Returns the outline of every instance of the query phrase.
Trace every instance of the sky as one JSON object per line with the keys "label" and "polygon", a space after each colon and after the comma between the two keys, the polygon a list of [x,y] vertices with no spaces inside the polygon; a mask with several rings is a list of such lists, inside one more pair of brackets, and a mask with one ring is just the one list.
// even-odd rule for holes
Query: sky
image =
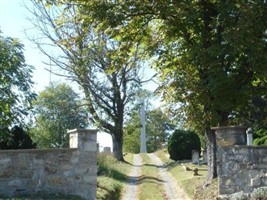
{"label": "sky", "polygon": [[[32,79],[35,83],[33,88],[35,92],[39,92],[43,90],[47,86],[50,84],[50,80],[60,82],[65,82],[61,76],[60,78],[54,75],[49,73],[47,69],[50,67],[46,65],[42,62],[48,62],[46,57],[43,55],[41,53],[27,37],[25,33],[26,32],[34,35],[34,30],[31,23],[26,17],[30,17],[30,13],[24,5],[25,3],[28,7],[32,6],[30,0],[0,0],[0,28],[2,35],[6,37],[10,37],[19,39],[24,46],[24,54],[27,64],[34,66],[35,70],[34,70]],[[111,146],[111,137],[107,136],[104,134],[99,134],[98,139],[105,142],[100,144],[100,146]],[[147,87],[149,88],[156,88],[155,84]]]}
{"label": "sky", "polygon": [[[34,66],[35,70],[33,71],[33,75],[32,79],[35,83],[33,88],[35,92],[39,92],[43,90],[50,83],[50,79],[53,81],[58,81],[63,82],[63,79],[51,74],[45,69],[50,68],[42,62],[46,61],[47,63],[47,58],[43,55],[39,51],[31,42],[26,36],[25,31],[30,32],[34,31],[31,28],[31,23],[26,19],[30,14],[28,10],[24,7],[23,3],[24,1],[27,5],[31,5],[29,0],[0,0],[0,28],[2,35],[6,37],[10,37],[19,39],[24,46],[24,54],[27,64]],[[112,141],[111,136],[105,133],[98,133],[97,139],[100,144],[100,150],[105,146],[112,147]]]}
{"label": "sky", "polygon": [[24,54],[26,61],[26,63],[35,67],[32,80],[35,82],[34,89],[37,93],[45,88],[45,86],[49,85],[50,77],[50,73],[46,70],[47,66],[41,63],[46,60],[45,56],[41,54],[27,38],[25,31],[29,31],[31,27],[31,23],[27,20],[27,16],[29,16],[29,11],[24,7],[23,2],[30,5],[30,0],[0,0],[0,29],[5,37],[6,36],[19,39],[23,43],[24,47]]}

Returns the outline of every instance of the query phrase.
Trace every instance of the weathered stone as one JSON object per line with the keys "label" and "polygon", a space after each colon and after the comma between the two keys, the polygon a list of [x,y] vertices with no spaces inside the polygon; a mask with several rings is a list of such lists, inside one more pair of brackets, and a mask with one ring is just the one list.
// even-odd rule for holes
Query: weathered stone
{"label": "weathered stone", "polygon": [[[9,196],[39,193],[51,192],[65,194],[77,195],[86,200],[96,200],[96,175],[97,171],[96,158],[96,151],[92,151],[96,145],[95,136],[90,137],[87,131],[82,131],[81,136],[78,129],[74,131],[78,131],[78,133],[73,135],[78,137],[77,141],[79,149],[58,149],[38,150],[0,151],[0,196]],[[94,129],[92,134],[97,134]]]}
{"label": "weathered stone", "polygon": [[87,175],[85,176],[84,177],[84,181],[88,183],[91,183],[95,181],[97,177],[95,176],[91,176]]}
{"label": "weathered stone", "polygon": [[246,127],[236,126],[231,127],[216,127],[211,129],[215,130],[216,138],[216,142],[219,147],[237,145],[242,145],[246,144],[246,135],[245,130],[246,132]]}
{"label": "weathered stone", "polygon": [[192,163],[195,164],[199,164],[199,151],[197,150],[192,150]]}
{"label": "weathered stone", "polygon": [[2,171],[1,169],[0,174],[0,178],[6,178],[13,177],[11,176],[15,173],[14,172],[13,170],[6,169],[8,170],[4,170]]}
{"label": "weathered stone", "polygon": [[253,187],[257,187],[261,186],[261,178],[260,177],[256,177],[256,178],[251,179],[251,186]]}
{"label": "weathered stone", "polygon": [[221,195],[227,195],[235,193],[242,191],[246,193],[252,192],[255,188],[267,186],[267,148],[263,147],[239,146],[231,146],[227,147],[219,147],[217,154],[218,162],[219,193]]}
{"label": "weathered stone", "polygon": [[14,179],[16,180],[11,180],[8,184],[8,186],[21,186],[22,183],[20,179]]}
{"label": "weathered stone", "polygon": [[65,179],[63,177],[59,176],[54,176],[56,177],[52,177],[47,180],[47,183],[51,186],[63,186],[65,182]]}
{"label": "weathered stone", "polygon": [[0,162],[0,169],[3,169],[8,167],[11,166],[12,162],[13,161],[9,158],[5,158],[7,159],[1,159]]}

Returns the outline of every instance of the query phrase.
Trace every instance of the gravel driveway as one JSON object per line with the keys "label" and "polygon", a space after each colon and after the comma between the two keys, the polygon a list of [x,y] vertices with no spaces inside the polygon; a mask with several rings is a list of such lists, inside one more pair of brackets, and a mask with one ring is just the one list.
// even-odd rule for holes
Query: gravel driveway
{"label": "gravel driveway", "polygon": [[[179,187],[174,179],[164,166],[162,162],[159,157],[152,153],[153,154],[148,154],[150,157],[154,165],[156,165],[159,169],[159,178],[165,182],[163,184],[164,188],[164,199],[169,200],[190,200],[185,192]],[[124,191],[123,195],[121,199],[124,200],[138,200],[139,195],[138,186],[138,180],[141,173],[141,168],[142,162],[141,158],[139,154],[134,154],[134,163],[131,171],[129,175],[128,185],[127,186]]]}
{"label": "gravel driveway", "polygon": [[140,155],[136,154],[134,154],[133,160],[134,162],[133,167],[129,175],[130,178],[129,178],[127,187],[126,187],[122,197],[122,200],[138,200],[138,193],[139,195],[138,188],[138,181],[141,170],[142,161],[141,160]]}
{"label": "gravel driveway", "polygon": [[159,157],[152,153],[153,154],[148,154],[156,166],[158,166],[159,170],[159,177],[164,181],[163,185],[164,183],[165,196],[166,200],[189,200],[188,196],[187,195],[177,184],[173,177],[167,170],[164,166],[162,162]]}

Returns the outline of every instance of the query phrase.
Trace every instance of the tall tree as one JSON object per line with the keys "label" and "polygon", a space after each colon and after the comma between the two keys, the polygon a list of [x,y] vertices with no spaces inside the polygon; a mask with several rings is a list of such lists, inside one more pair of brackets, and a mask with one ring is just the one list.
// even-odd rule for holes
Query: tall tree
{"label": "tall tree", "polygon": [[18,124],[23,122],[23,118],[28,114],[29,109],[31,106],[31,101],[35,98],[35,94],[32,92],[31,88],[33,84],[31,80],[33,67],[26,64],[23,52],[23,45],[16,39],[11,38],[0,35],[0,99],[0,128],[4,128],[8,127],[13,124]]}
{"label": "tall tree", "polygon": [[[103,1],[93,0],[89,2],[84,0],[61,0],[60,2],[79,5],[85,20],[99,21],[100,28],[107,28],[113,36],[123,33],[124,40],[132,40],[139,37],[132,37],[138,33],[146,44],[151,54],[156,56],[156,65],[162,77],[163,94],[167,100],[181,103],[189,125],[206,133],[208,141],[208,152],[210,156],[209,169],[209,179],[216,176],[215,154],[214,136],[209,126],[226,125],[239,122],[250,108],[252,96],[266,95],[267,79],[267,70],[266,66],[267,56],[267,41],[266,36],[267,22],[266,2],[261,0],[245,1],[241,0],[231,1],[208,0],[192,1],[163,1],[159,0],[151,1],[130,0],[126,1]],[[52,4],[60,1],[45,1]]]}
{"label": "tall tree", "polygon": [[38,47],[49,57],[52,62],[66,72],[69,78],[79,84],[84,94],[88,112],[90,113],[90,118],[98,127],[111,134],[113,141],[113,148],[114,156],[119,160],[123,160],[122,148],[123,138],[123,123],[126,112],[127,104],[132,101],[136,92],[141,84],[140,67],[140,60],[143,55],[142,50],[138,41],[123,41],[119,35],[112,39],[108,37],[105,31],[96,28],[96,23],[82,19],[80,7],[72,4],[46,7],[41,1],[33,0],[34,10],[31,10],[34,17],[32,21],[36,28],[40,31],[40,35],[44,36],[50,43],[48,44],[62,51],[57,57],[50,53],[45,47],[44,42],[37,39],[34,40]]}
{"label": "tall tree", "polygon": [[31,130],[31,135],[33,139],[36,143],[39,148],[68,147],[69,143],[68,144],[69,139],[67,133],[67,129],[83,128],[88,126],[88,116],[84,108],[81,104],[78,94],[73,91],[71,87],[65,84],[50,84],[50,86],[45,88],[45,90],[41,91],[33,105],[34,105],[34,108],[36,120]]}

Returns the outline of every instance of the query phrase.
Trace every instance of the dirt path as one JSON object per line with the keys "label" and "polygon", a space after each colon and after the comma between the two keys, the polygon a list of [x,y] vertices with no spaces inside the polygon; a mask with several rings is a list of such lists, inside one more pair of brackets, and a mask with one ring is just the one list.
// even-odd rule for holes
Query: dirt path
{"label": "dirt path", "polygon": [[127,186],[124,191],[123,195],[121,199],[124,200],[138,200],[138,182],[139,176],[141,172],[141,167],[142,163],[140,155],[136,154],[134,154],[134,160],[133,167],[129,175],[129,181]]}
{"label": "dirt path", "polygon": [[155,165],[157,165],[159,169],[159,175],[162,180],[164,180],[164,184],[165,194],[166,200],[189,200],[189,198],[185,192],[179,187],[173,177],[167,170],[164,166],[162,162],[159,157],[152,153],[153,154],[148,154]]}

